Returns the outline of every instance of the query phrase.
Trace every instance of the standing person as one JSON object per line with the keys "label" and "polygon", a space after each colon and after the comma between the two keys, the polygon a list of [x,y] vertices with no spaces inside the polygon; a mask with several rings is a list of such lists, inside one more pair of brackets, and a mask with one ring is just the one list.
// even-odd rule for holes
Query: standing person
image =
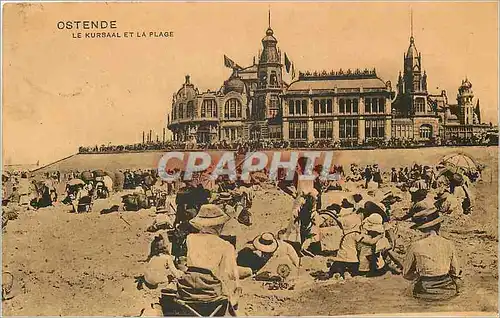
{"label": "standing person", "polygon": [[453,243],[439,235],[440,225],[443,220],[438,211],[434,208],[430,208],[415,214],[413,218],[414,223],[413,228],[418,230],[425,234],[425,238],[418,240],[412,244],[407,252],[403,267],[403,278],[414,281],[413,294],[414,297],[426,300],[446,300],[455,297],[458,293],[458,287],[456,281],[461,276],[461,272],[458,260],[458,256]]}
{"label": "standing person", "polygon": [[340,279],[345,279],[345,273],[347,272],[352,276],[358,275],[359,267],[359,261],[357,248],[357,244],[361,237],[360,227],[361,225],[361,217],[357,214],[355,212],[353,208],[347,208],[343,207],[340,211],[338,220],[337,221],[343,232],[343,235],[340,242],[340,246],[336,256],[330,266],[328,277],[333,277],[337,274]]}
{"label": "standing person", "polygon": [[373,175],[373,181],[377,183],[379,189],[383,181],[382,179],[381,172],[379,168],[378,164],[374,164],[373,167],[372,173]]}
{"label": "standing person", "polygon": [[317,165],[314,170],[314,175],[315,173],[316,177],[314,180],[314,184],[313,185],[316,190],[318,193],[316,203],[316,208],[318,211],[321,210],[322,206],[322,195],[328,183],[328,181],[324,179],[322,179],[321,173],[323,169],[323,165]]}
{"label": "standing person", "polygon": [[398,181],[398,174],[396,170],[396,168],[392,167],[391,172],[391,182],[393,183],[397,183]]}
{"label": "standing person", "polygon": [[470,181],[468,177],[462,174],[458,173],[454,173],[451,177],[450,182],[450,193],[456,195],[462,202],[462,209],[464,214],[470,214],[473,208],[474,197],[469,187]]}
{"label": "standing person", "polygon": [[364,172],[365,186],[366,189],[368,189],[368,185],[371,180],[372,180],[372,171],[370,166],[368,165],[367,165]]}
{"label": "standing person", "polygon": [[317,191],[312,187],[302,187],[299,191],[293,205],[291,222],[287,229],[287,235],[290,235],[293,230],[298,225],[300,234],[301,252],[306,255],[313,256],[321,251],[321,238],[319,224],[319,216],[316,209],[316,205]]}

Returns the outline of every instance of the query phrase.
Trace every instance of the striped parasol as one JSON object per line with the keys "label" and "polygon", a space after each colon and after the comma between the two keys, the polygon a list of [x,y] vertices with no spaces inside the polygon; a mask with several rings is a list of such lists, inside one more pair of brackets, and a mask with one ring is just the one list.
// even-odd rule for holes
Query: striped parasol
{"label": "striped parasol", "polygon": [[462,171],[463,172],[473,172],[478,171],[478,165],[475,160],[468,156],[464,154],[460,153],[448,155],[441,159],[440,163],[447,168],[456,172]]}

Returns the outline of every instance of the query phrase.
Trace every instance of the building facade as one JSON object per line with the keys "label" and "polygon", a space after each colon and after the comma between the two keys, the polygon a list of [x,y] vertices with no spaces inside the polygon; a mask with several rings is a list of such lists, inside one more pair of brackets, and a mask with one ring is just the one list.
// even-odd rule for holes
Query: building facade
{"label": "building facade", "polygon": [[427,88],[427,75],[422,65],[422,57],[416,46],[414,36],[410,36],[410,44],[403,58],[403,73],[399,75],[396,91],[392,90],[391,82],[380,79],[374,70],[299,72],[299,76],[288,84],[283,79],[284,73],[290,71],[283,63],[274,32],[269,25],[262,40],[262,51],[252,65],[244,68],[225,58],[225,64],[233,69],[233,73],[217,91],[199,92],[188,76],[182,86],[174,96],[167,126],[172,131],[174,141],[186,141],[194,135],[198,143],[210,143],[220,141],[269,140],[287,140],[294,144],[309,143],[317,141],[350,141],[358,143],[373,140],[405,139],[423,141],[461,137],[468,138],[483,132],[489,127],[480,123],[479,100],[475,102],[471,84],[466,78],[458,89],[457,104],[449,104],[445,91],[431,95]]}
{"label": "building facade", "polygon": [[282,128],[284,140],[311,142],[321,140],[352,141],[360,142],[374,138],[391,139],[391,102],[393,93],[390,82],[385,83],[377,76],[375,71],[359,70],[345,72],[341,70],[337,72],[329,72],[299,73],[299,80],[292,83],[282,96],[283,113]]}

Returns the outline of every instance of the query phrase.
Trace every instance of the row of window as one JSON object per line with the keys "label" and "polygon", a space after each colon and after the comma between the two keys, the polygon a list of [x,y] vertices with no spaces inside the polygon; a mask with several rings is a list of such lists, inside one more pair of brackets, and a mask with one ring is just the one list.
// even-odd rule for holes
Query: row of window
{"label": "row of window", "polygon": [[[358,130],[358,119],[339,119],[339,135],[340,139],[358,138],[359,131]],[[365,138],[381,138],[385,137],[385,120],[365,120]],[[328,121],[314,121],[313,128],[314,138],[321,139],[333,138],[333,121],[326,120]],[[301,121],[299,122],[289,122],[289,139],[307,139],[307,121]]]}
{"label": "row of window", "polygon": [[[224,119],[234,119],[242,117],[242,103],[237,98],[234,98],[227,100],[224,106]],[[184,103],[178,104],[177,111],[172,111],[172,120],[187,118],[185,119],[196,118],[196,113],[193,101],[189,101],[186,106],[186,114],[184,111]],[[217,118],[217,105],[215,100],[204,100],[201,107],[201,118]]]}
{"label": "row of window", "polygon": [[372,98],[366,97],[364,103],[365,101],[365,113],[385,113],[385,98]]}
{"label": "row of window", "polygon": [[413,126],[409,125],[393,125],[392,128],[392,135],[396,138],[412,138],[413,136]]}
{"label": "row of window", "polygon": [[235,140],[242,137],[242,128],[237,127],[239,128],[224,127],[221,132],[224,139],[233,140]]}
{"label": "row of window", "polygon": [[327,114],[333,114],[332,99],[322,99],[320,100],[314,100],[313,105],[314,113],[315,115],[322,114],[320,115]]}
{"label": "row of window", "polygon": [[365,123],[365,137],[368,138],[377,138],[384,137],[385,133],[385,121],[383,120],[367,120]]}
{"label": "row of window", "polygon": [[[339,98],[339,114],[359,114],[359,98]],[[313,109],[314,115],[322,115],[333,114],[333,99],[315,99],[313,102]],[[385,98],[375,98],[365,97],[365,113],[385,113]],[[290,116],[299,115],[297,116],[307,115],[307,99],[301,100],[289,100],[288,105],[288,112]]]}

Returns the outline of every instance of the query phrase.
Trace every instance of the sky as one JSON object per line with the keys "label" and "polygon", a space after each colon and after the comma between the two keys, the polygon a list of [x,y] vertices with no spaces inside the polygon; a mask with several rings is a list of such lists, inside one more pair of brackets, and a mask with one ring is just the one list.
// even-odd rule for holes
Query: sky
{"label": "sky", "polygon": [[[403,53],[408,49],[410,33],[410,10],[413,10],[413,32],[417,49],[422,55],[422,65],[428,76],[428,88],[432,94],[446,89],[450,104],[455,102],[458,87],[466,76],[470,81],[476,98],[480,99],[483,122],[498,123],[498,2],[343,3],[339,2],[324,3],[110,3],[60,3],[4,4],[3,9],[3,82],[2,118],[3,130],[3,164],[49,163],[77,152],[79,145],[135,143],[142,141],[142,131],[151,129],[161,137],[167,114],[171,109],[172,96],[182,85],[187,74],[200,91],[219,89],[232,72],[222,64],[224,53],[241,66],[250,65],[262,46],[261,42],[268,25],[268,10],[271,9],[271,25],[282,53],[286,52],[299,71],[376,68],[378,76],[396,86],[398,74],[403,65]],[[116,32],[173,32],[174,37],[88,38],[72,38],[78,32],[93,32],[97,30],[59,30],[57,22],[75,20],[116,20]]]}

